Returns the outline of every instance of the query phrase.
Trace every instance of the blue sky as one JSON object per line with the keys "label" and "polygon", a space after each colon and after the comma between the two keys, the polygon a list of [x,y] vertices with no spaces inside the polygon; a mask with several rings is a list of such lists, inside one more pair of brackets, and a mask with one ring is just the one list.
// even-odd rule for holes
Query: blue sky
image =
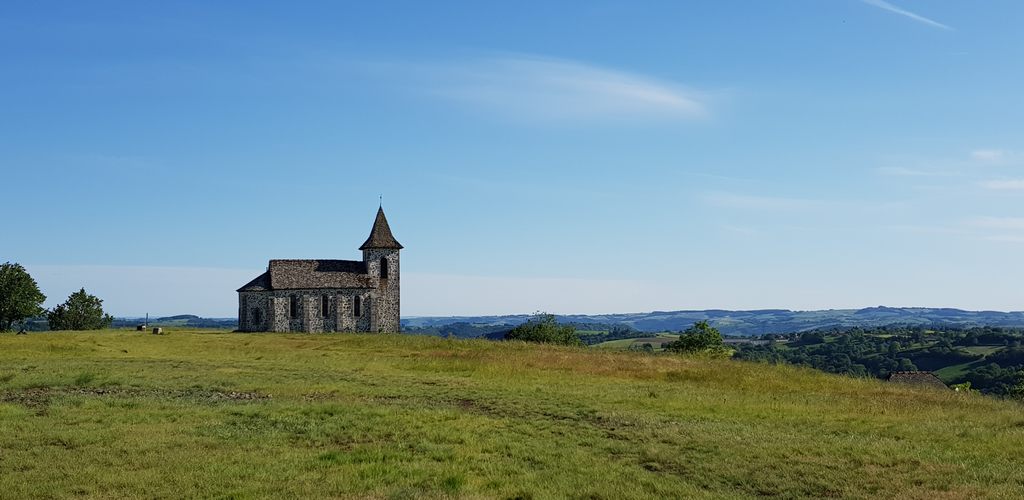
{"label": "blue sky", "polygon": [[1020,310],[1024,301],[1024,128],[1023,4],[1016,1],[831,0],[709,1],[696,2],[237,2],[13,2],[0,15],[0,158],[7,213],[0,259],[25,263],[54,305],[82,285],[103,298],[116,315],[192,313],[218,317],[236,313],[235,289],[264,268],[269,258],[358,258],[380,196],[403,251],[403,315],[435,315],[533,312],[584,313],[713,308],[840,308],[885,305]]}

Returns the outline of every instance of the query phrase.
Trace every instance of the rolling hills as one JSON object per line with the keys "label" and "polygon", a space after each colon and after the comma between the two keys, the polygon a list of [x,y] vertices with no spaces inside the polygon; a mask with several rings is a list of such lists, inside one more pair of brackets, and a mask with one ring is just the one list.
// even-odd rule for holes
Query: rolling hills
{"label": "rolling hills", "polygon": [[[897,324],[908,325],[987,326],[1024,327],[1024,312],[974,311],[946,308],[907,308],[878,306],[870,308],[803,311],[776,309],[740,311],[724,310],[689,310],[591,315],[558,315],[559,321],[584,325],[584,329],[623,327],[643,332],[681,331],[697,321],[706,320],[728,336],[745,336],[797,332],[825,328],[858,327],[866,328]],[[405,317],[401,320],[403,328],[414,333],[421,332],[446,336],[449,332],[460,338],[482,337],[527,321],[531,315],[467,316],[421,316]],[[206,318],[184,314],[150,319],[150,325],[189,328],[237,328],[237,318]],[[115,318],[114,327],[131,327],[143,322],[142,318]],[[45,330],[45,320],[39,320],[35,330]]]}
{"label": "rolling hills", "polygon": [[[749,336],[778,333],[786,333],[833,327],[874,327],[896,324],[913,325],[987,326],[1024,327],[1024,312],[973,311],[945,308],[880,307],[807,311],[795,311],[779,309],[743,311],[715,310],[669,311],[597,315],[559,315],[558,320],[565,322],[624,325],[646,332],[681,331],[697,321],[706,320],[726,335]],[[529,319],[528,315],[492,316],[409,317],[402,320],[403,327],[423,328],[462,323],[474,325],[516,325]]]}

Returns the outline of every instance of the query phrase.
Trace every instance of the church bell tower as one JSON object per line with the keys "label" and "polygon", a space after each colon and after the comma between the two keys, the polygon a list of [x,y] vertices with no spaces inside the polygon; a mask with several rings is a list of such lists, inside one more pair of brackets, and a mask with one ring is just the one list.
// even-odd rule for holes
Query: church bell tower
{"label": "church bell tower", "polygon": [[369,236],[360,248],[369,275],[377,279],[378,287],[369,311],[375,320],[376,332],[400,332],[400,251],[403,247],[394,237],[381,206],[378,211]]}

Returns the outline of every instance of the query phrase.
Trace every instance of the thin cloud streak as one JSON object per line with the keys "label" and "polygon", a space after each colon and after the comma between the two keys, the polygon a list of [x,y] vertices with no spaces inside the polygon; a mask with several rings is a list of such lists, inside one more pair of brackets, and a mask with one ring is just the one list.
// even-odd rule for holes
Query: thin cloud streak
{"label": "thin cloud streak", "polygon": [[953,28],[949,26],[923,16],[919,15],[896,6],[884,0],[862,0],[863,3],[897,14],[904,16],[921,23],[934,27],[947,30],[953,30]]}
{"label": "thin cloud streak", "polygon": [[905,205],[905,202],[893,201],[847,200],[802,198],[743,194],[723,191],[718,191],[705,194],[700,200],[707,205],[722,209],[743,210],[755,212],[785,211],[802,212],[809,214],[837,213],[841,212],[848,213],[878,212],[892,210]]}
{"label": "thin cloud streak", "polygon": [[1006,179],[1002,180],[992,180],[979,182],[980,187],[991,190],[1016,191],[1020,191],[1024,190],[1024,179]]}
{"label": "thin cloud streak", "polygon": [[991,236],[986,238],[986,240],[994,242],[1007,243],[1024,243],[1024,236],[1012,235],[997,235],[995,236]]}
{"label": "thin cloud streak", "polygon": [[673,83],[662,81],[642,75],[566,60],[526,56],[495,56],[461,62],[394,66],[401,72],[408,72],[418,89],[432,95],[467,105],[476,110],[481,110],[521,119],[548,121],[599,122],[617,123],[626,120],[689,120],[705,118],[709,115],[707,96]]}
{"label": "thin cloud streak", "polygon": [[978,161],[990,163],[997,163],[1002,161],[1007,156],[1007,152],[1003,150],[991,149],[979,149],[971,152],[971,157]]}
{"label": "thin cloud streak", "polygon": [[724,192],[712,192],[703,197],[704,201],[710,205],[722,208],[757,210],[801,210],[813,208],[821,208],[827,204],[820,200],[769,196],[749,195]]}
{"label": "thin cloud streak", "polygon": [[1024,230],[1024,217],[1002,217],[986,216],[984,217],[977,217],[967,221],[968,225],[979,228],[1008,230]]}
{"label": "thin cloud streak", "polygon": [[949,177],[959,175],[953,172],[936,171],[903,167],[882,167],[875,170],[880,174],[885,176],[908,177]]}

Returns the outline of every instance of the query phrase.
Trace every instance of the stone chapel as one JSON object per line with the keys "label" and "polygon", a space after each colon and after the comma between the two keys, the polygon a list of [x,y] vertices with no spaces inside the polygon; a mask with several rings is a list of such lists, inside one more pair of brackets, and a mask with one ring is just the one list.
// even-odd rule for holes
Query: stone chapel
{"label": "stone chapel", "polygon": [[393,236],[383,210],[379,208],[369,236],[359,249],[362,253],[362,261],[277,259],[269,261],[268,270],[237,290],[239,297],[239,330],[247,332],[269,331],[278,332],[400,332],[400,271],[399,252],[403,248]]}

